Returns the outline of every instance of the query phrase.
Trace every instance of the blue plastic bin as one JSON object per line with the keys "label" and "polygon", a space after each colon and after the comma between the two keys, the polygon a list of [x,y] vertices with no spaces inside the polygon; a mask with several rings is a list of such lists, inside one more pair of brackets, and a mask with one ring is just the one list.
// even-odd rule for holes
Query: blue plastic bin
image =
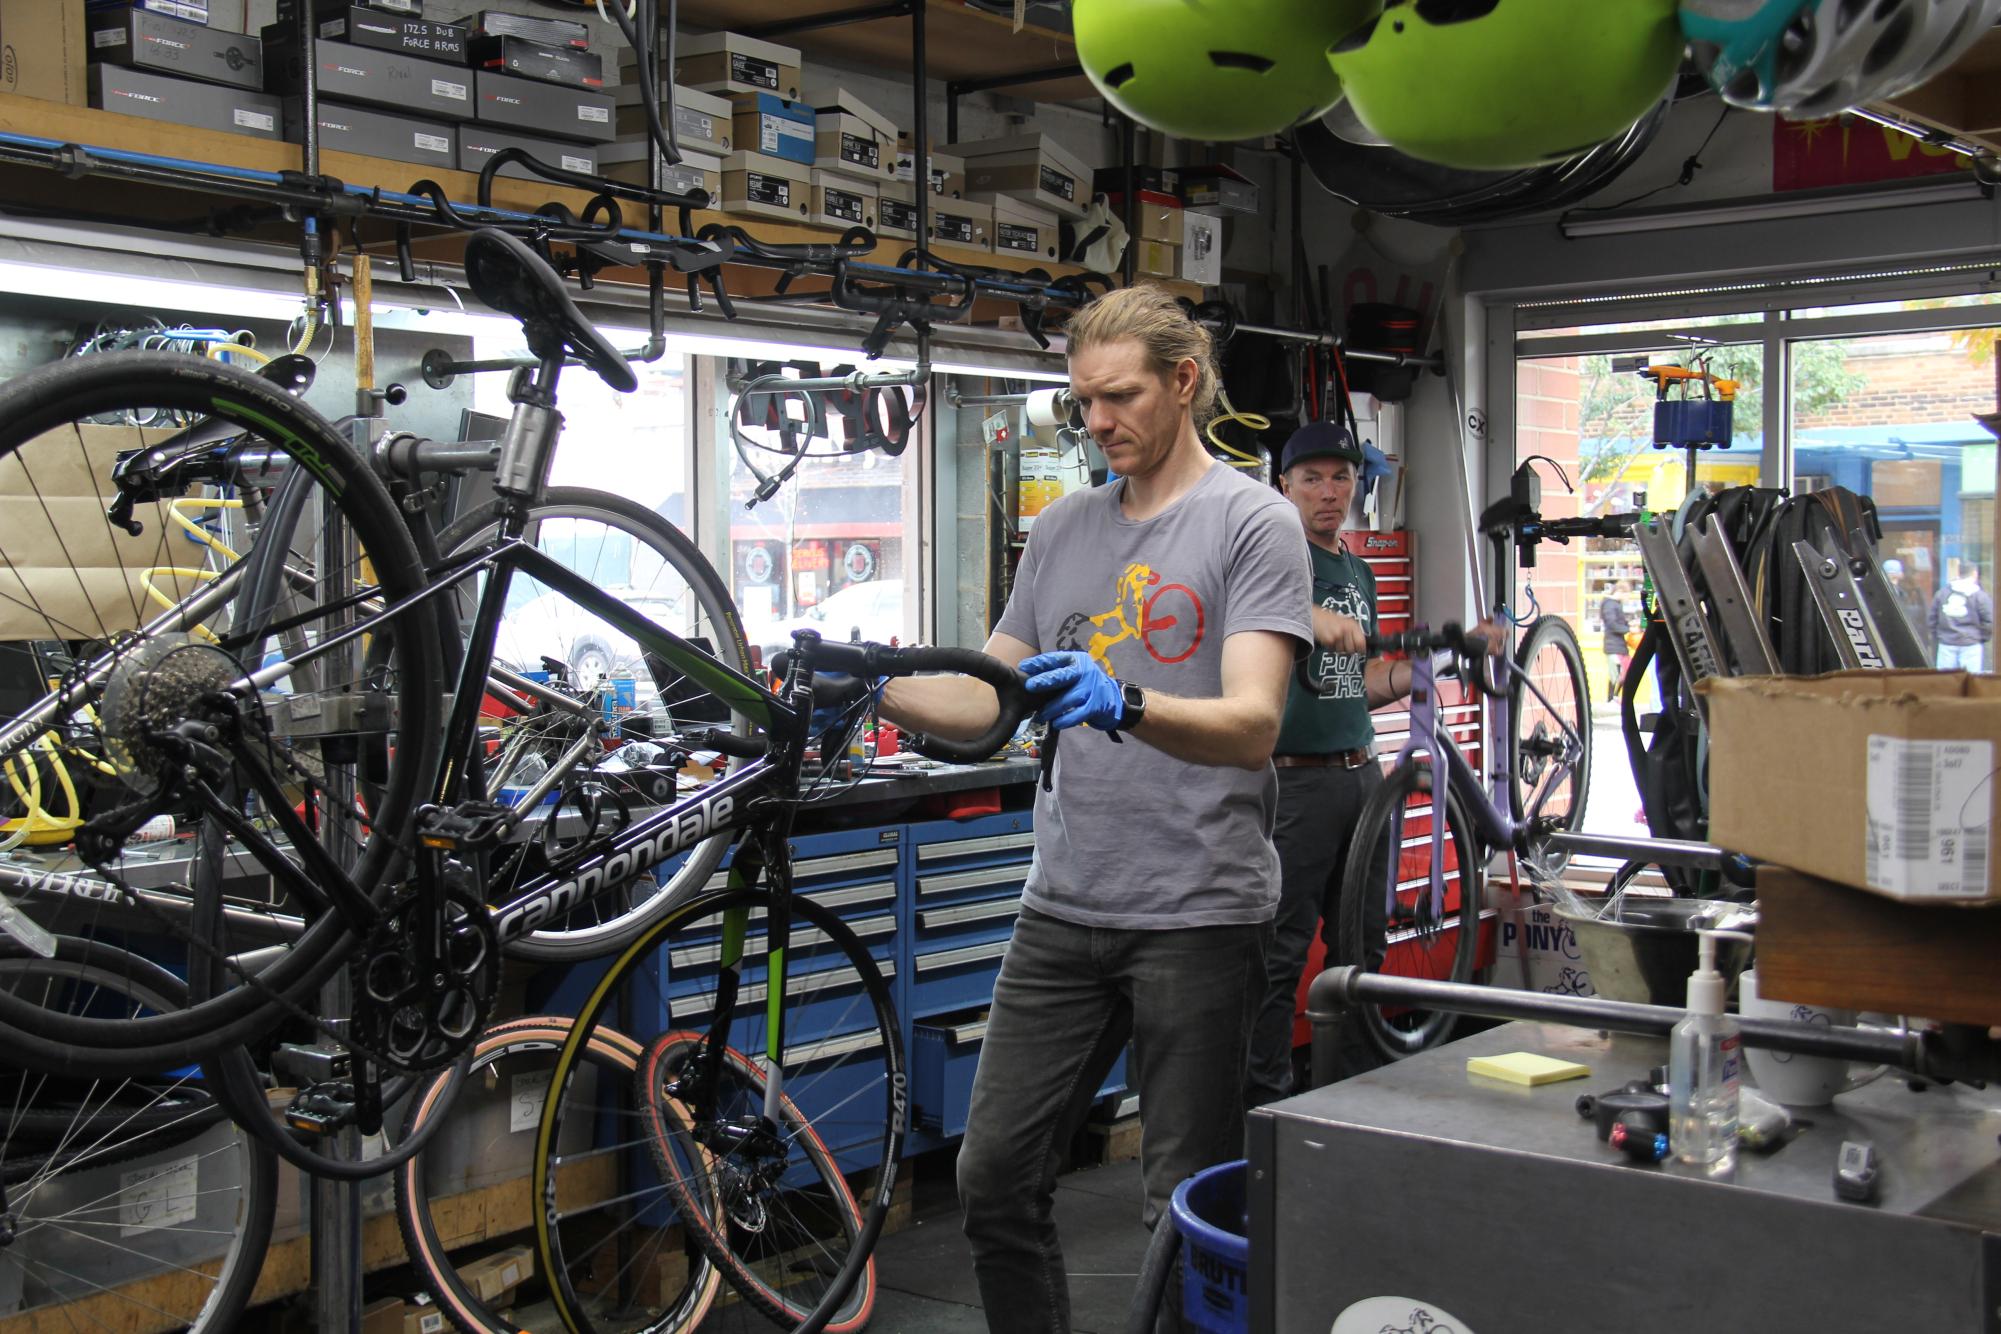
{"label": "blue plastic bin", "polygon": [[1186,1327],[1218,1334],[1244,1334],[1249,1328],[1247,1264],[1248,1247],[1247,1160],[1237,1160],[1204,1170],[1179,1184],[1171,1199],[1172,1220],[1183,1239],[1183,1320]]}

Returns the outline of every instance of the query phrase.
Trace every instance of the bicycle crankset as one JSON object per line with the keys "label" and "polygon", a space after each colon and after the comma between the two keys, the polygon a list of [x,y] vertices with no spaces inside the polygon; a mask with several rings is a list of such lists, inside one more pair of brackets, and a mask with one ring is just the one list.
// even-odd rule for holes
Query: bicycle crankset
{"label": "bicycle crankset", "polygon": [[476,889],[482,880],[457,859],[445,859],[429,901],[414,885],[401,893],[382,916],[353,967],[356,999],[353,1030],[356,1048],[404,1073],[434,1070],[463,1052],[477,1037],[494,1005],[500,974],[500,948],[492,918]]}

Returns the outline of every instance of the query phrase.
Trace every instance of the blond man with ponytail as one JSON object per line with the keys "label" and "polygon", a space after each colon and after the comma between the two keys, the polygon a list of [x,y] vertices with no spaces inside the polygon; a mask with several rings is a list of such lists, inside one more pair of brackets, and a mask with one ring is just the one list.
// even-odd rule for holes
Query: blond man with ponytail
{"label": "blond man with ponytail", "polygon": [[[1270,837],[1278,793],[1271,759],[1293,662],[1312,645],[1311,566],[1297,511],[1276,492],[1211,459],[1196,432],[1217,398],[1211,338],[1163,291],[1134,287],[1102,296],[1069,323],[1071,388],[1116,480],[1063,498],[1039,515],[1008,605],[985,651],[1022,669],[1046,702],[1038,715],[1060,739],[1051,789],[1037,795],[1035,859],[995,990],[957,1174],[989,1329],[1027,1334],[1069,1329],[1067,1278],[1052,1209],[1057,1157],[1130,1040],[1128,1079],[1140,1093],[1145,1223],[1154,1225],[1180,1179],[1243,1153],[1241,1092],[1251,1017],[1264,989],[1263,945],[1278,897],[1278,865]],[[890,683],[881,711],[903,726],[938,736],[977,736],[996,715],[992,690],[965,677],[903,679]]]}

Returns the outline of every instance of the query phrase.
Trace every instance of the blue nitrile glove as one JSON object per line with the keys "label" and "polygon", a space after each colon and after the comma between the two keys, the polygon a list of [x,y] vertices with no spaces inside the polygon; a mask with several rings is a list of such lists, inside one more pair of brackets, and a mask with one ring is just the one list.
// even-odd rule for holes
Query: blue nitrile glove
{"label": "blue nitrile glove", "polygon": [[1035,719],[1059,730],[1082,724],[1108,731],[1116,729],[1122,721],[1124,709],[1120,685],[1088,654],[1077,650],[1037,654],[1020,662],[1020,670],[1028,677],[1024,687],[1033,694],[1052,696],[1036,711]]}
{"label": "blue nitrile glove", "polygon": [[821,736],[838,726],[865,694],[873,692],[878,699],[887,678],[879,678],[871,685],[851,676],[831,673],[815,673],[813,679],[815,705],[809,720],[810,736]]}

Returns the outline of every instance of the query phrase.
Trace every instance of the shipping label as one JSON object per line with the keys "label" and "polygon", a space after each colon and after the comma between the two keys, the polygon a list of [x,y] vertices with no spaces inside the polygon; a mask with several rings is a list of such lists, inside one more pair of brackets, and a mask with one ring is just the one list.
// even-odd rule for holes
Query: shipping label
{"label": "shipping label", "polygon": [[731,79],[736,82],[777,91],[780,86],[779,65],[741,53],[731,52]]}
{"label": "shipping label", "polygon": [[999,223],[996,232],[996,244],[998,248],[1033,254],[1040,250],[1040,232],[1038,228],[1009,223]]}
{"label": "shipping label", "polygon": [[790,207],[790,193],[791,183],[787,178],[748,171],[745,175],[747,201],[785,208]]}
{"label": "shipping label", "polygon": [[823,213],[858,225],[864,222],[864,201],[862,196],[851,192],[826,187],[823,192]]}
{"label": "shipping label", "polygon": [[1041,188],[1066,200],[1074,202],[1076,197],[1076,183],[1073,178],[1044,164],[1039,170],[1039,177]]}
{"label": "shipping label", "polygon": [[880,146],[873,140],[843,132],[840,136],[840,156],[843,160],[875,170],[880,166]]}
{"label": "shipping label", "polygon": [[914,203],[886,198],[879,200],[879,219],[881,228],[899,230],[914,234],[916,223],[916,212]]}
{"label": "shipping label", "polygon": [[1930,741],[1871,734],[1867,744],[1865,881],[1874,889],[1911,898],[1968,899],[1985,898],[1989,881],[1990,833],[1994,803],[1994,743],[1969,740]]}
{"label": "shipping label", "polygon": [[932,226],[933,239],[956,242],[969,245],[976,244],[974,223],[970,218],[934,215]]}

